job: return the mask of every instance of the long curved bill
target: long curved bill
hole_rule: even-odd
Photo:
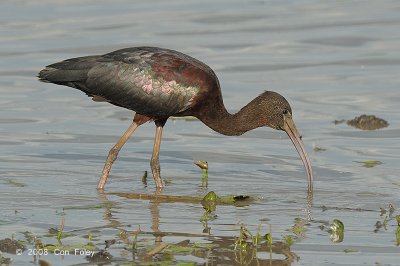
[[[313,187],[313,175],[310,161],[299,133],[291,117],[292,116],[286,116],[285,119],[283,130],[287,133],[294,145],[303,162],[307,174],[308,180],[308,191],[312,193]]]

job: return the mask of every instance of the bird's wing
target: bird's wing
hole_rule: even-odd
[[[127,64],[123,62],[116,62],[102,62],[94,66],[88,73],[88,77],[86,82],[86,86],[91,94],[100,96],[112,103],[135,111],[141,114],[153,117],[166,117],[185,110],[191,103],[198,91],[198,87],[188,86],[178,83],[174,80],[168,81],[157,75],[149,68],[135,64]]]
[[[81,90],[89,95],[104,99],[113,104],[133,110],[141,114],[155,118],[171,116],[187,109],[192,105],[195,97],[199,92],[207,77],[207,73],[186,58],[182,58],[182,54],[175,55],[168,50],[163,53],[150,50],[129,48],[117,51],[101,56],[92,56],[69,59],[49,66],[39,73],[39,78],[44,81],[70,86]]]

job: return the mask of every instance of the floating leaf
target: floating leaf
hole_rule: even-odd
[[[218,197],[214,191],[209,191],[204,197],[202,201],[203,208],[209,212],[215,211],[216,207],[215,208],[218,198]]]
[[[358,250],[346,249],[342,250],[346,253],[351,253],[358,252]]]
[[[211,191],[207,193],[205,197],[204,195],[203,202],[216,202],[218,199],[218,197],[214,191]]]
[[[339,243],[343,241],[344,235],[344,225],[340,220],[336,219],[335,218],[330,226],[330,237],[331,241],[335,243]]]
[[[8,179],[6,181],[9,185],[17,187],[25,187],[26,185],[25,183],[19,182],[14,180]]]
[[[383,163],[377,160],[367,160],[365,161],[356,161],[361,164],[362,164],[363,167],[370,168],[374,167],[378,165],[380,165]]]

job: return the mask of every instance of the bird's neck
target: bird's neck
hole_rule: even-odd
[[[208,107],[207,112],[199,118],[202,122],[215,131],[221,134],[231,136],[236,136],[241,135],[246,132],[253,129],[263,126],[262,122],[259,118],[259,115],[251,102],[245,106],[238,112],[234,114],[229,113],[226,109],[223,103]]]

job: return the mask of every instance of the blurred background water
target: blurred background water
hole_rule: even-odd
[[[104,238],[115,235],[116,228],[138,227],[151,232],[155,208],[147,201],[127,199],[116,196],[99,197],[95,188],[108,151],[128,126],[133,115],[130,111],[104,103],[95,103],[79,91],[70,88],[37,82],[36,74],[46,65],[68,58],[109,52],[121,48],[145,45],[165,47],[186,53],[206,63],[214,69],[219,78],[225,103],[229,111],[235,112],[264,90],[274,90],[285,96],[293,108],[294,118],[310,156],[315,174],[315,189],[311,219],[304,237],[291,248],[300,258],[295,265],[328,264],[398,264],[398,252],[393,221],[387,229],[374,232],[376,220],[382,220],[379,209],[392,203],[397,212],[399,204],[400,114],[399,107],[400,21],[398,1],[160,1],[90,1],[15,0],[0,3],[0,204],[0,239],[28,231],[41,236],[61,223],[59,212],[66,208],[66,228],[73,229],[94,226],[106,226],[101,233]],[[203,195],[200,170],[193,163],[193,159],[209,161],[209,188],[219,195],[246,194],[262,198],[259,203],[245,207],[223,206],[216,209],[217,218],[209,223],[213,236],[236,236],[242,221],[254,232],[259,224],[272,224],[273,236],[278,240],[292,227],[296,217],[306,218],[306,176],[301,162],[293,146],[284,133],[265,128],[252,131],[240,137],[225,137],[214,132],[198,121],[171,120],[166,125],[161,146],[160,162],[163,176],[173,182],[162,192],[167,195]],[[151,179],[147,188],[140,181],[144,171],[148,171],[155,127],[149,124],[140,128],[122,150],[112,170],[106,192],[154,193],[154,185]],[[201,205],[164,203],[157,206],[160,230],[184,233],[200,233],[203,229],[199,219],[203,211]],[[350,119],[365,113],[384,118],[390,124],[388,128],[375,131],[362,131],[343,124],[334,125],[333,120]],[[336,218],[342,220],[346,227],[344,242],[332,244],[327,233],[319,228],[323,221],[331,221]],[[113,222],[104,218],[104,209],[84,209],[107,200],[118,206],[113,213]],[[57,266],[86,261],[81,257],[48,257]],[[24,265],[32,259],[25,254],[13,257],[15,265]],[[377,160],[383,164],[367,169],[360,161]],[[358,250],[348,255],[344,249]]]

